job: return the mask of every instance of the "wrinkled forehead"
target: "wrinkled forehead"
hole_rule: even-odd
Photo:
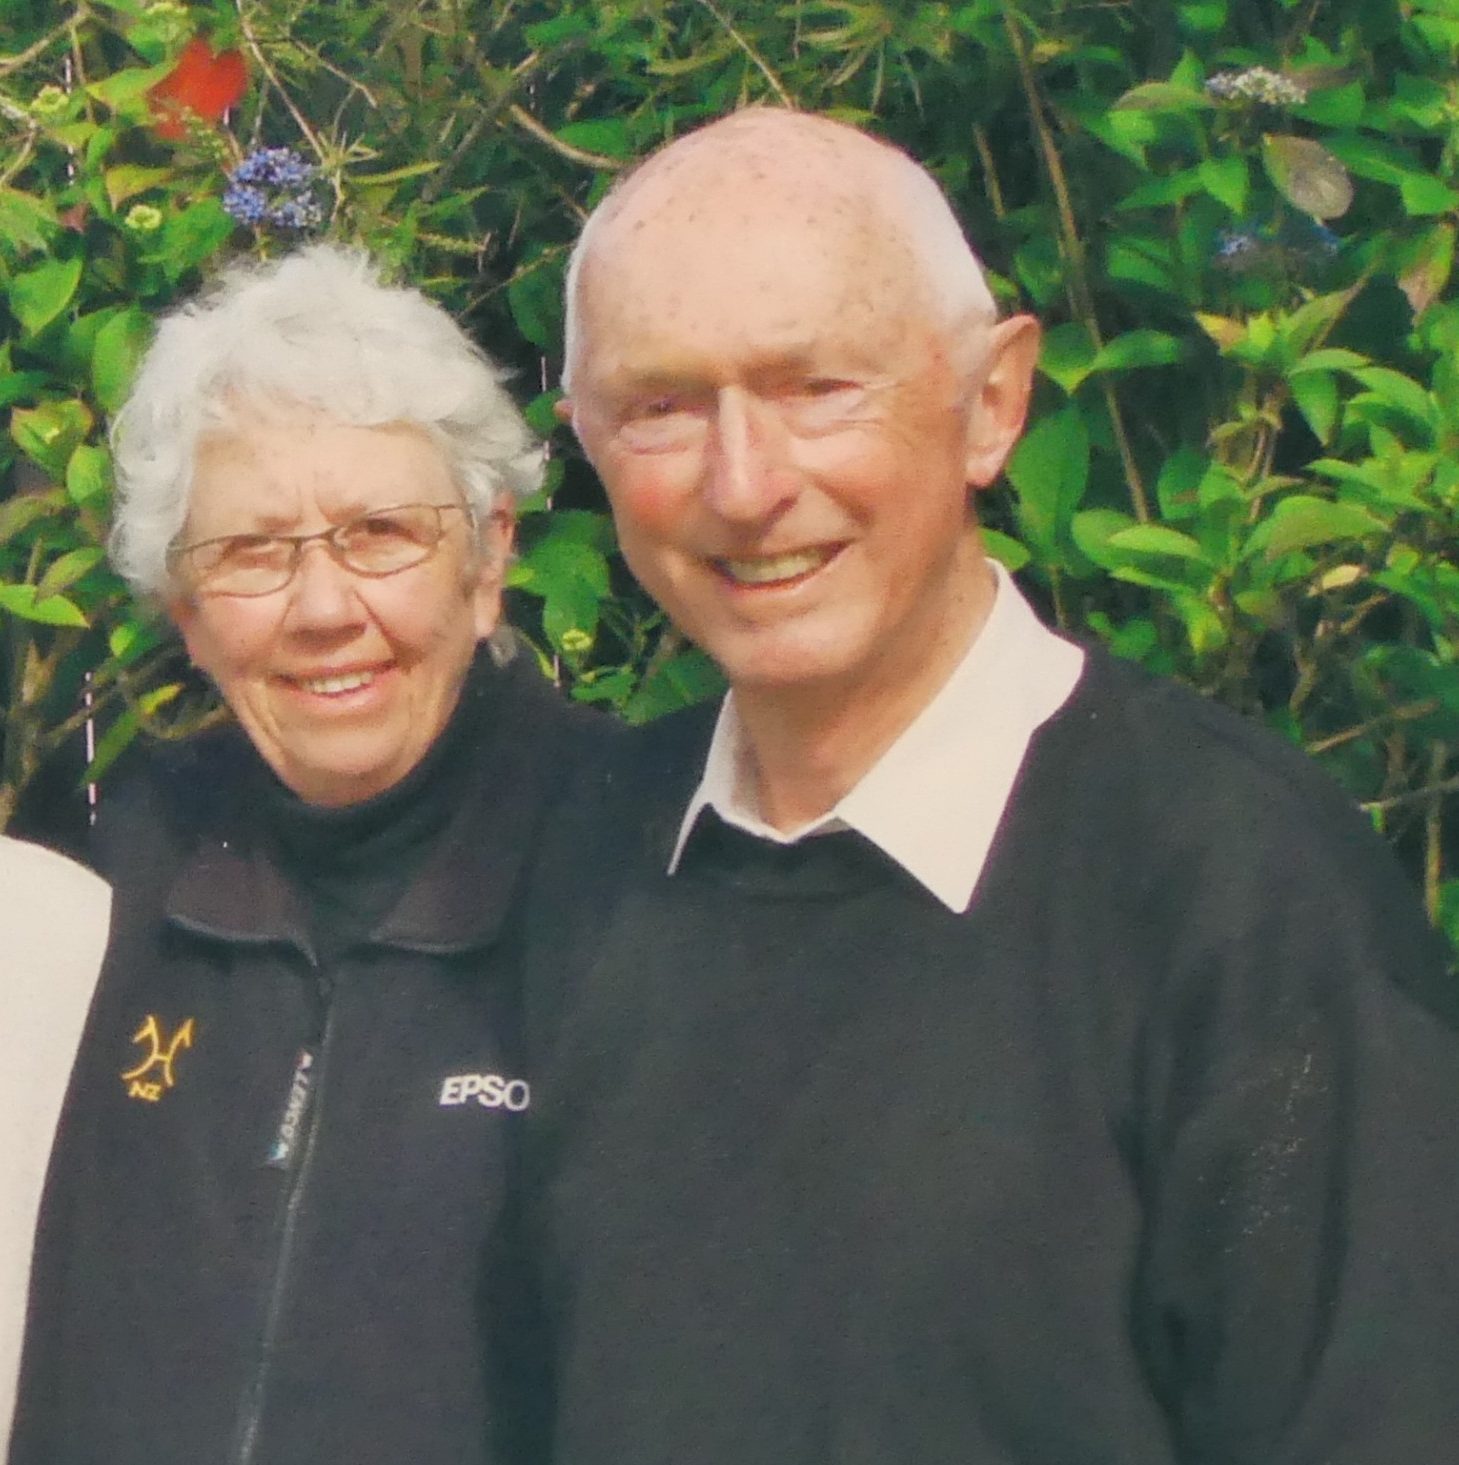
[[[889,311],[925,319],[929,302],[923,272],[903,233],[855,180],[786,171],[754,156],[738,156],[724,169],[664,169],[604,222],[583,262],[578,284],[584,334],[598,338],[630,328],[721,333],[753,329],[766,351],[833,322],[840,333],[882,326]]]
[[[601,206],[583,235],[574,284],[574,305],[581,308],[570,355],[602,352],[606,333],[641,328],[645,313],[653,313],[664,326],[672,314],[708,327],[733,319],[735,311],[752,305],[756,330],[775,329],[778,313],[884,339],[896,311],[917,325],[958,332],[970,319],[993,319],[996,313],[978,263],[937,184],[906,155],[856,130],[807,114],[767,111],[737,114],[672,144],[639,167]]]

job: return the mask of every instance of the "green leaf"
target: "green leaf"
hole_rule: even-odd
[[[59,627],[85,628],[89,623],[80,608],[62,595],[53,595],[40,599],[36,586],[28,584],[0,585],[0,609],[27,621]]]
[[[49,565],[37,585],[37,599],[41,600],[69,587],[93,569],[104,559],[104,552],[99,546],[83,546],[65,552]]]
[[[1304,495],[1293,495],[1280,501],[1269,516],[1255,527],[1242,552],[1242,558],[1249,559],[1261,554],[1272,560],[1290,552],[1342,540],[1361,539],[1383,531],[1385,526],[1375,516],[1356,506]]]
[[[32,525],[63,510],[64,505],[60,495],[54,491],[43,490],[20,495],[0,502],[0,546],[5,545]]]
[[[74,449],[67,464],[65,482],[67,494],[73,504],[80,506],[104,495],[109,485],[110,477],[110,454],[99,446],[83,443]]]
[[[1342,315],[1351,303],[1352,291],[1339,291],[1313,297],[1284,319],[1278,318],[1278,334],[1289,358],[1303,359],[1313,342],[1323,336]]]
[[[1401,373],[1385,367],[1366,367],[1351,373],[1374,397],[1432,431],[1437,424],[1437,407],[1431,395],[1419,384]]]
[[[1076,321],[1063,323],[1048,330],[1044,335],[1041,347],[1039,365],[1041,371],[1070,395],[1074,392],[1093,367],[1097,352],[1092,338],[1085,324]]]
[[[79,257],[65,260],[50,260],[32,270],[17,276],[10,284],[8,293],[10,309],[27,333],[35,335],[62,314],[75,296],[83,270],[83,262]]]
[[[1184,352],[1183,342],[1167,333],[1151,329],[1139,329],[1126,332],[1108,342],[1099,353],[1094,364],[1094,371],[1108,371],[1175,364],[1182,359]]]
[[[1329,150],[1353,175],[1400,187],[1405,179],[1432,178],[1430,170],[1397,144],[1365,134],[1350,134],[1328,138]]]
[[[1203,91],[1159,81],[1141,83],[1128,90],[1111,104],[1112,108],[1120,110],[1159,111],[1197,111],[1210,109],[1213,103]]]
[[[54,205],[48,200],[4,185],[0,190],[0,239],[21,254],[46,248],[60,225]]]
[[[228,242],[237,225],[216,198],[204,198],[166,220],[160,233],[159,251],[163,267],[169,280],[176,283],[186,274],[209,259]]]
[[[1030,428],[1007,463],[1006,474],[1017,495],[1019,520],[1025,537],[1041,558],[1057,560],[1059,543],[1066,535],[1070,518],[1083,496],[1088,481],[1090,449],[1088,430],[1078,405],[1071,402],[1059,411],[1043,418]]]
[[[1413,174],[1403,177],[1399,184],[1400,197],[1408,214],[1414,217],[1420,217],[1444,214],[1459,206],[1459,193],[1435,177]]]
[[[130,164],[124,164],[106,170],[103,175],[105,191],[113,210],[119,209],[126,200],[161,185],[175,176],[173,169]]]
[[[655,718],[707,700],[720,694],[724,688],[723,677],[710,659],[696,648],[691,648],[666,659],[654,667],[622,709],[623,718],[630,724],[640,725]]]
[[[1205,187],[1201,168],[1191,168],[1162,177],[1153,178],[1133,189],[1119,201],[1116,207],[1122,211],[1163,207],[1182,202]]]
[[[571,123],[557,130],[556,137],[570,146],[586,151],[614,158],[626,158],[632,155],[633,145],[626,120],[618,116]]]
[[[1327,371],[1365,367],[1370,364],[1370,358],[1345,348],[1320,348],[1301,357],[1291,369],[1289,375],[1294,377],[1302,373],[1313,371]]]
[[[49,373],[34,371],[8,372],[0,376],[0,410],[23,402],[33,400],[50,381]]]
[[[108,636],[108,649],[111,656],[123,665],[130,665],[162,643],[163,635],[157,624],[149,619],[134,618],[125,621],[111,630]]]
[[[91,363],[92,382],[99,403],[109,413],[116,412],[123,404],[141,357],[153,334],[152,322],[145,312],[133,306],[112,317],[96,332]]]
[[[1206,192],[1223,204],[1235,215],[1240,216],[1246,213],[1249,198],[1250,176],[1246,160],[1242,156],[1230,155],[1225,157],[1208,159],[1201,164],[1198,170],[1201,182]]]
[[[1361,83],[1354,81],[1342,86],[1314,89],[1304,104],[1296,110],[1299,115],[1309,121],[1325,127],[1346,129],[1357,126],[1362,120],[1366,104],[1365,94]],[[1299,75],[1294,78],[1300,82],[1303,78]]]
[[[1268,175],[1280,193],[1296,207],[1318,219],[1338,218],[1347,211],[1353,200],[1353,184],[1343,163],[1321,144],[1311,139],[1289,135],[1268,135],[1263,138],[1263,161]]]
[[[1111,241],[1106,254],[1106,272],[1113,282],[1145,286],[1163,295],[1180,298],[1183,294],[1177,266],[1168,245],[1154,240],[1118,237]]]
[[[1170,601],[1183,623],[1191,650],[1198,656],[1205,656],[1220,649],[1228,639],[1227,630],[1219,615],[1204,596],[1187,592],[1174,591]]]
[[[529,45],[535,50],[546,51],[562,44],[568,40],[591,35],[594,28],[593,18],[585,11],[568,10],[551,19],[527,25],[523,33]]]
[[[1248,333],[1248,325],[1240,320],[1204,312],[1197,312],[1195,317],[1198,324],[1224,355],[1246,340]]]
[[[524,552],[508,572],[507,584],[543,599],[543,626],[553,643],[560,646],[564,637],[573,631],[594,637],[600,619],[601,603],[610,593],[610,572],[605,554],[587,537],[587,524],[592,522],[594,532],[601,532],[595,524],[598,516],[579,511],[560,528],[555,523],[547,535]]]
[[[1016,572],[1028,564],[1032,558],[1031,552],[1017,539],[992,529],[982,528],[980,534],[985,552],[1011,572]]]
[[[1181,520],[1190,518],[1199,511],[1200,505],[1198,496],[1201,483],[1207,472],[1209,464],[1206,455],[1193,446],[1185,445],[1171,454],[1162,464],[1156,484],[1156,495],[1162,517],[1168,520]]]
[[[88,84],[86,90],[89,95],[114,110],[134,109],[143,104],[144,95],[173,69],[172,61],[165,61],[156,65],[144,68],[126,68]]]
[[[1206,557],[1199,543],[1191,536],[1167,526],[1147,523],[1134,525],[1121,529],[1110,536],[1107,542],[1109,549],[1142,554],[1169,556],[1205,564]]]
[[[1132,526],[1134,522],[1130,515],[1118,510],[1102,508],[1079,511],[1072,518],[1070,532],[1073,542],[1080,552],[1096,565],[1107,569],[1117,562],[1118,557],[1109,554],[1108,541],[1116,534]]]
[[[507,296],[513,319],[523,336],[534,345],[544,350],[552,349],[560,336],[561,326],[561,282],[557,271],[543,268],[521,270],[508,286]]]
[[[1290,375],[1288,383],[1296,405],[1316,438],[1324,445],[1330,442],[1337,423],[1340,407],[1337,384],[1330,372],[1305,370],[1298,374]]]
[[[75,448],[89,433],[94,420],[91,412],[79,398],[44,403],[33,409],[16,409],[11,416],[11,435],[17,446],[56,483],[64,481],[67,464]]]

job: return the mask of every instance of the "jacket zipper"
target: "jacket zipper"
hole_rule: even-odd
[[[253,1465],[272,1363],[291,1278],[291,1266],[299,1219],[315,1157],[323,1088],[327,1075],[334,1009],[331,991],[315,966],[323,1001],[323,1021],[317,1042],[303,1051],[311,1057],[301,1150],[296,1143],[293,1161],[290,1165],[272,1275],[256,1361],[241,1404],[231,1459],[234,1465]]]

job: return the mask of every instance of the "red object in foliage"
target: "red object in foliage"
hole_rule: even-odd
[[[216,122],[242,98],[247,86],[247,70],[241,51],[231,50],[214,53],[206,40],[196,37],[189,41],[172,71],[151,89],[149,96],[156,120],[154,129],[161,138],[174,141],[183,139],[187,133],[187,115],[191,113],[209,122]]]

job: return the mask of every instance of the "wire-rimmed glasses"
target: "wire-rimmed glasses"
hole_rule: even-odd
[[[242,597],[266,595],[288,586],[297,570],[305,546],[316,541],[322,543],[335,561],[356,575],[375,578],[388,576],[420,564],[432,555],[447,531],[446,513],[467,511],[464,505],[412,503],[371,509],[325,530],[297,535],[254,533],[226,535],[173,547],[167,559],[172,572],[190,591]]]

